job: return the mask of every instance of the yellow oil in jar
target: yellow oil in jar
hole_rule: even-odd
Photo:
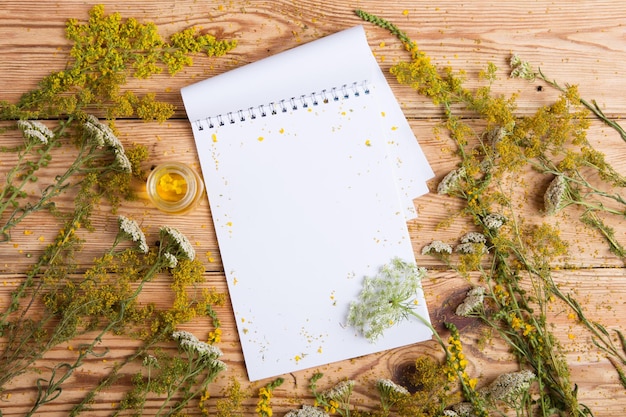
[[[148,177],[146,184],[146,192],[151,202],[161,211],[171,214],[181,214],[188,211],[197,205],[204,195],[204,185],[201,176],[194,170],[185,164],[178,162],[166,162],[155,167]]]
[[[165,201],[172,202],[177,202],[184,198],[187,192],[188,185],[186,179],[181,175],[177,173],[172,173],[166,172],[157,180],[156,190],[160,198]]]

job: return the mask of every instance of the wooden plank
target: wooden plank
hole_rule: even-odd
[[[278,415],[299,403],[312,404],[313,399],[308,388],[308,380],[316,370],[326,375],[319,386],[330,386],[345,378],[356,379],[355,404],[366,409],[375,405],[377,398],[373,383],[378,378],[396,378],[419,357],[425,355],[438,359],[442,359],[442,352],[434,341],[324,366],[318,369],[301,371],[285,376],[285,384],[275,391],[274,408]],[[611,365],[602,353],[593,347],[587,335],[559,302],[551,304],[549,321],[554,325],[552,331],[560,341],[571,368],[571,379],[578,385],[581,402],[592,407],[596,415],[617,415],[623,412],[626,396]],[[486,385],[500,373],[516,370],[506,345],[496,338],[484,346],[479,343],[483,328],[473,319],[462,319],[454,316],[454,310],[470,286],[467,280],[449,272],[430,272],[424,283],[426,296],[435,326],[441,330],[443,321],[452,321],[459,327],[469,363],[467,371]],[[574,293],[585,305],[590,320],[603,320],[609,329],[626,327],[626,286],[621,269],[583,269],[556,273],[555,279],[564,291]],[[63,400],[43,408],[38,415],[46,416],[65,415],[71,406],[82,399],[86,391],[108,372],[115,363],[121,361],[138,346],[138,342],[115,336],[107,336],[102,343],[102,347],[112,347],[103,358],[89,358],[84,366],[64,385]],[[253,415],[256,402],[256,390],[271,380],[251,384],[246,382],[245,369],[235,329],[231,307],[228,303],[216,311],[222,320],[223,340],[220,345],[229,369],[211,388],[210,407],[215,407],[215,403],[224,398],[223,390],[235,376],[249,393],[244,402],[245,415]],[[4,415],[21,415],[34,396],[33,383],[37,375],[27,374],[11,383],[3,394],[11,399],[2,406]],[[137,367],[129,366],[123,371],[129,374],[95,400],[92,415],[106,415],[119,400],[125,391],[128,380]],[[43,369],[61,360],[68,360],[77,353],[73,350],[82,343],[91,341],[88,337],[82,337],[54,349],[39,365]],[[144,299],[156,301],[160,306],[164,306],[170,283],[165,279],[157,279],[144,289]],[[206,336],[210,325],[205,321],[197,321],[185,327],[200,337]],[[226,291],[224,275],[208,274],[207,281],[219,291]],[[150,416],[160,404],[157,397],[148,403],[145,413]],[[190,409],[191,416],[198,413]]]
[[[432,120],[422,121],[416,120],[410,122],[413,130],[437,176],[430,182],[431,193],[414,201],[420,216],[408,223],[418,262],[427,267],[442,266],[430,257],[421,255],[421,248],[436,239],[446,241],[452,244],[463,234],[471,229],[463,218],[458,218],[460,207],[454,198],[437,195],[436,190],[438,182],[450,171],[457,167],[458,162],[452,142],[435,134],[434,130],[439,122]],[[558,221],[563,238],[571,244],[571,255],[562,263],[580,267],[601,266],[621,266],[620,262],[610,253],[600,237],[580,223],[574,210],[567,210],[551,219],[542,215],[543,195],[551,177],[527,172],[527,186],[522,189],[527,195],[518,215],[522,218],[537,222],[544,220]],[[198,251],[207,262],[207,271],[218,271],[222,269],[207,198],[202,201],[198,208],[185,216],[172,216],[155,210],[147,198],[144,184],[138,181],[135,185],[139,200],[124,203],[118,213],[138,220],[154,241],[160,226],[169,225],[178,228],[189,236]],[[135,143],[145,145],[149,151],[149,157],[142,167],[146,172],[159,163],[172,160],[186,162],[199,171],[198,161],[189,123],[185,120],[172,120],[163,124],[132,121],[117,121],[120,139],[127,147]],[[40,221],[37,216],[26,220],[12,231],[12,240],[8,250],[0,252],[0,269],[15,272],[23,271],[45,248],[46,244],[51,242],[60,226],[50,227],[50,223]],[[110,212],[110,208],[106,203],[94,214],[93,221],[99,235],[108,240],[88,239],[89,233],[84,234],[87,240],[79,261],[88,263],[103,250],[102,244],[112,239],[116,230],[116,216]],[[618,136],[598,122],[594,122],[589,132],[589,139],[619,172],[626,173],[626,158],[623,153],[612,151],[624,145]],[[49,184],[62,168],[70,165],[75,155],[68,150],[57,153],[48,169],[39,172],[39,184]],[[614,218],[611,222],[619,238],[625,237],[626,227],[624,219]],[[73,202],[73,193],[69,193],[59,198],[58,205],[62,210],[69,210]],[[0,162],[0,167],[8,169],[10,161]],[[442,228],[440,224],[450,222],[449,227]],[[479,132],[481,126],[474,124]],[[214,262],[208,262],[209,256]]]
[[[626,72],[626,41],[623,37],[624,10],[611,1],[583,1],[572,7],[567,2],[534,1],[531,11],[524,2],[509,2],[504,6],[485,5],[481,2],[460,5],[454,1],[443,1],[431,6],[418,6],[405,0],[388,7],[386,3],[371,2],[362,7],[394,22],[407,32],[436,63],[465,70],[470,80],[491,61],[501,68],[500,76],[505,80],[508,59],[513,52],[519,54],[562,83],[579,84],[583,96],[597,101],[609,115],[624,114],[626,107],[626,99],[612,92],[622,90],[626,81],[618,75]],[[120,6],[116,1],[104,1],[107,12],[119,11],[123,15],[157,23],[164,38],[178,29],[196,25],[220,36],[239,39],[239,47],[226,57],[214,60],[198,57],[195,65],[172,78],[166,75],[130,83],[133,90],[158,92],[161,98],[178,105],[177,117],[184,117],[178,89],[194,81],[208,77],[296,46],[302,43],[363,22],[353,15],[354,4],[332,2],[303,2],[296,6],[287,1],[267,2],[232,1],[224,4],[181,1],[173,8],[163,3]],[[3,98],[13,102],[52,70],[61,70],[66,63],[69,44],[64,38],[64,23],[70,16],[85,21],[89,5],[70,2],[48,3],[34,11],[31,3],[7,1],[3,3],[1,37],[4,58],[0,65],[0,83],[3,87]],[[384,70],[407,56],[396,40],[384,30],[365,23],[369,41]],[[522,81],[498,83],[496,91],[507,94],[520,93],[519,108],[522,113],[532,111],[537,105],[550,102],[554,97],[553,92],[537,92],[534,86]],[[392,84],[397,97],[404,105],[409,117],[438,117],[440,112],[409,89]],[[34,13],[38,16],[36,21],[29,18]]]

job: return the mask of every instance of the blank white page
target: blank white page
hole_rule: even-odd
[[[409,320],[394,327],[375,343],[371,343],[346,325],[349,304],[357,299],[365,276],[371,276],[395,257],[414,263],[414,255],[406,224],[405,197],[399,193],[396,156],[389,152],[389,127],[381,118],[381,106],[389,90],[376,83],[376,72],[369,72],[371,82],[361,84],[361,74],[352,82],[340,80],[303,97],[297,91],[284,97],[295,97],[297,102],[257,97],[260,103],[278,103],[273,106],[252,104],[253,112],[210,113],[192,123],[193,129],[249,378],[257,380],[422,341],[431,338],[431,331],[417,320]],[[185,105],[198,106],[198,97],[219,101],[220,97],[203,82],[194,92],[194,99],[185,98]],[[418,294],[417,313],[429,318],[423,294]],[[363,37],[344,38],[343,48],[354,42],[361,45]],[[297,77],[310,76],[304,69]],[[326,42],[326,48],[335,48],[334,43]],[[231,77],[229,82],[237,83],[237,77]]]

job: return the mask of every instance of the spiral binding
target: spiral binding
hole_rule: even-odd
[[[290,110],[304,109],[333,101],[338,101],[341,99],[348,99],[352,97],[358,97],[362,94],[370,94],[370,89],[366,80],[362,82],[355,82],[349,85],[345,84],[340,87],[334,87],[328,90],[323,90],[309,94],[260,105],[243,110],[208,117],[203,120],[196,120],[195,123],[198,130],[201,131],[207,127],[210,129],[228,124],[234,124],[238,122],[244,122],[249,119],[253,120],[259,117],[265,117],[282,113],[286,113]]]

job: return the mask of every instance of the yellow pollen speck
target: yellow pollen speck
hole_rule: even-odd
[[[27,236],[32,234],[33,232],[30,230],[24,230],[23,233],[24,235],[28,235]]]
[[[19,244],[15,243],[13,245],[14,248],[18,248],[19,246]]]
[[[244,324],[246,320],[243,316],[241,319],[242,324],[243,322]]]
[[[409,12],[409,11],[405,9],[405,11],[404,9],[402,13],[404,16],[408,16]]]
[[[285,132],[284,128],[281,128],[279,131],[279,133],[283,134]]]
[[[367,146],[371,146],[371,142],[369,139],[365,141],[365,145]]]
[[[244,334],[246,334],[250,331],[246,328],[244,328],[243,331]]]
[[[45,240],[44,236],[39,236],[38,240],[41,242],[43,242]]]
[[[384,117],[386,116],[386,113],[383,111],[381,111],[381,116]]]
[[[572,333],[568,333],[568,337],[571,341],[572,340],[576,338],[576,335]]]
[[[303,358],[299,355],[296,355],[294,358],[295,362],[297,363]]]
[[[261,143],[264,139],[264,137],[260,136],[258,138],[259,143],[260,141]]]
[[[382,42],[380,42],[379,46],[382,48],[386,46],[386,44],[383,40]]]
[[[322,347],[320,346],[317,350],[317,352],[321,354],[322,352]]]
[[[213,142],[217,142],[218,141],[217,138],[216,134],[212,134],[212,140]]]
[[[394,131],[398,129],[398,127],[396,126],[392,126],[391,129],[392,130]]]

